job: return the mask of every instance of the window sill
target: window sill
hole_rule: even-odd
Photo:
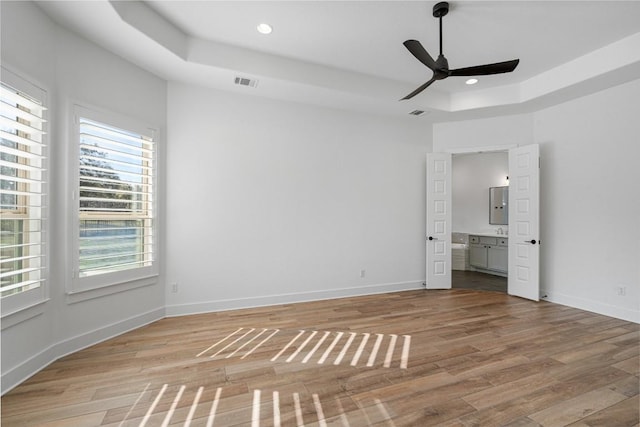
[[[67,292],[66,301],[69,304],[74,304],[80,302],[102,297],[131,290],[156,284],[159,276],[158,273],[145,277],[124,282],[91,289],[81,290],[71,290]]]
[[[45,299],[32,304],[15,311],[8,313],[3,313],[1,320],[1,331],[38,316],[44,313],[45,307],[45,303],[50,299]]]

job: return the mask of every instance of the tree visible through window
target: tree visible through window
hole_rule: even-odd
[[[153,221],[154,151],[153,138],[80,117],[79,124],[80,137],[79,152],[79,251],[78,276],[83,277],[149,266],[153,263]]]
[[[114,208],[123,209],[127,209],[128,205],[126,201],[132,200],[132,186],[121,181],[120,177],[106,160],[108,154],[95,148],[80,147],[80,184],[81,208],[101,208],[110,209]],[[103,198],[114,199],[107,202],[103,200]],[[119,204],[117,200],[123,200]]]

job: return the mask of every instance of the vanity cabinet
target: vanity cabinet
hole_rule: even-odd
[[[471,266],[481,269],[493,271],[501,273],[507,273],[508,269],[508,238],[470,235],[469,240],[470,245],[469,262]]]
[[[508,269],[508,246],[490,246],[487,250],[487,269],[497,271],[504,273],[507,273]]]
[[[482,268],[486,269],[488,264],[488,253],[487,249],[485,245],[471,243],[469,249],[469,264],[474,267]]]

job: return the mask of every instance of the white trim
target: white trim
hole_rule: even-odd
[[[546,301],[594,313],[635,323],[640,325],[640,311],[612,305],[589,299],[577,297],[560,293],[551,292],[545,289],[540,289],[540,299]]]
[[[60,358],[88,347],[125,333],[161,319],[165,317],[165,309],[160,307],[106,326],[72,337],[49,346],[18,365],[1,374],[1,391],[3,395]]]
[[[48,218],[50,210],[49,201],[50,181],[49,170],[51,166],[50,159],[44,156],[40,167],[29,166],[29,168],[40,169],[40,176],[41,196],[43,201],[40,207],[40,214],[41,228],[39,234],[41,238],[40,244],[42,261],[41,266],[40,287],[4,297],[0,304],[0,312],[2,316],[2,330],[42,314],[44,310],[43,303],[49,300],[51,271],[50,267],[51,245],[47,238],[51,231]],[[47,86],[32,78],[30,74],[14,68],[3,63],[0,69],[0,75],[2,82],[41,102],[42,116],[42,123],[49,122],[49,113],[48,109],[50,98],[50,92]],[[50,134],[51,130],[46,124],[40,145],[41,153],[50,152],[51,148]],[[25,314],[18,314],[24,309]]]
[[[69,107],[69,133],[71,140],[69,146],[73,156],[73,166],[69,168],[68,181],[71,190],[68,204],[71,213],[69,223],[71,252],[70,275],[65,288],[68,303],[73,303],[151,284],[150,278],[156,278],[160,271],[159,265],[160,235],[158,201],[161,191],[158,180],[160,176],[159,163],[160,126],[156,126],[139,119],[81,102],[71,100]],[[153,254],[152,265],[92,276],[78,277],[79,265],[78,253],[79,249],[79,241],[77,233],[79,229],[79,190],[80,175],[78,161],[78,148],[80,144],[79,127],[79,117],[106,124],[113,127],[152,138],[154,146],[153,167],[153,193],[152,218]]]
[[[90,289],[70,291],[66,293],[66,303],[71,304],[118,293],[147,286],[158,284],[158,274],[147,277],[110,284]]]
[[[489,146],[477,147],[473,147],[449,148],[440,152],[455,154],[470,154],[477,153],[498,152],[507,151],[510,149],[518,147],[518,144],[507,144],[503,145]]]
[[[378,294],[393,292],[423,289],[424,279],[394,283],[379,284],[367,286],[295,293],[291,293],[243,298],[218,300],[203,302],[183,304],[166,305],[166,316],[168,317],[233,310],[312,301]]]
[[[0,321],[0,329],[3,330],[43,314],[45,310],[45,303],[50,300],[47,298],[33,303],[27,306],[22,307],[10,313],[6,313],[3,311]]]

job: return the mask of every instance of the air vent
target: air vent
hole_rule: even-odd
[[[414,110],[410,112],[407,114],[415,116],[419,116],[425,113],[425,111],[421,110]]]
[[[258,86],[258,81],[257,79],[253,79],[242,77],[235,77],[235,84],[243,86],[246,86],[254,88]]]

